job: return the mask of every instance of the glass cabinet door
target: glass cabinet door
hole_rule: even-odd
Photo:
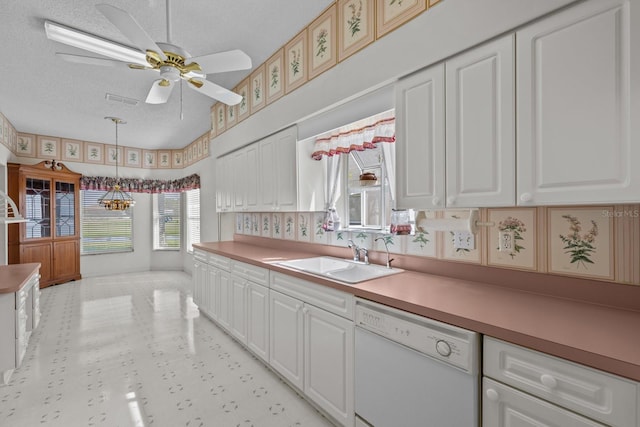
[[[26,207],[25,218],[27,218],[25,239],[33,239],[47,237],[51,237],[51,182],[47,179],[27,178],[25,195],[26,199]]]
[[[72,183],[55,181],[55,186],[55,231],[57,237],[63,237],[74,236],[76,232],[75,227],[75,185]]]

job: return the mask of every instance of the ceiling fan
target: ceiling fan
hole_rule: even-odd
[[[239,49],[194,57],[180,47],[170,43],[170,6],[167,0],[166,8],[167,18],[167,43],[156,43],[128,12],[108,4],[97,4],[96,8],[133,44],[134,48],[50,21],[44,23],[46,35],[51,40],[99,54],[107,58],[58,53],[56,55],[70,62],[94,65],[111,66],[125,66],[137,70],[153,70],[160,73],[160,78],[154,81],[146,99],[146,103],[155,104],[166,103],[174,87],[181,79],[189,83],[189,87],[205,95],[229,105],[239,104],[243,97],[206,79],[207,74],[250,69],[252,65],[250,57]]]

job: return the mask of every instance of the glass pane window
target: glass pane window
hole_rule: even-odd
[[[34,178],[27,178],[25,195],[26,199],[26,206],[25,219],[27,219],[26,228],[26,239],[49,237],[51,236],[51,213],[50,209],[51,199],[51,185],[49,180],[38,179]]]
[[[181,207],[180,203],[181,197],[181,193],[161,193],[153,195],[154,236],[154,250],[179,250],[181,246]]]
[[[196,243],[200,243],[200,189],[195,189],[185,192],[186,198],[186,209],[187,215],[186,234],[186,247],[189,253],[193,251],[192,245]]]
[[[119,211],[109,211],[98,205],[98,199],[104,195],[106,191],[96,190],[81,190],[81,255],[127,252],[133,251],[133,210]]]
[[[55,185],[56,207],[56,236],[64,237],[75,235],[75,185],[72,183],[60,182],[56,182]]]

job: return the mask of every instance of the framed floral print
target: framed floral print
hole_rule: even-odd
[[[309,65],[308,76],[309,80],[315,77],[334,66],[337,62],[336,34],[337,34],[336,28],[337,20],[336,6],[333,4],[315,20],[311,23],[308,29],[308,47]]]
[[[220,135],[226,128],[226,108],[225,110],[226,105],[220,102],[219,101],[216,105],[216,128],[218,131],[218,135]]]
[[[140,149],[125,147],[125,165],[129,167],[141,167],[141,151]]]
[[[143,167],[149,169],[158,167],[157,166],[157,152],[154,150],[143,150]]]
[[[112,165],[116,165],[123,166],[123,147],[117,147],[114,145],[105,145],[105,164]]]
[[[159,150],[158,153],[158,167],[161,168],[171,168],[172,162],[171,155],[171,151],[165,150]]]
[[[208,157],[209,155],[209,145],[212,138],[211,134],[207,134],[202,138],[203,140],[203,157]]]
[[[11,151],[15,152],[17,149],[17,132],[15,128],[11,126],[10,129],[10,147]]]
[[[488,228],[487,245],[488,265],[529,270],[537,270],[537,251],[538,233],[536,208],[488,208],[488,222],[495,225]],[[500,237],[506,240],[506,244],[500,244]]]
[[[58,158],[60,154],[60,138],[51,137],[38,135],[37,140],[38,151],[37,156],[41,158]],[[6,127],[4,131],[7,131]]]
[[[284,73],[285,79],[285,93],[289,93],[303,84],[307,81],[307,55],[306,51],[307,47],[307,30],[306,28],[285,45],[284,50],[285,66],[286,72]]]
[[[613,206],[554,208],[547,208],[547,225],[548,229],[547,240],[548,268],[549,272],[569,275],[612,280],[614,279],[613,256],[614,251],[613,240],[613,219],[606,212],[613,212]]]
[[[35,157],[35,146],[36,136],[31,134],[25,134],[19,133],[17,136],[17,142],[16,153],[18,156],[31,157]]]
[[[211,127],[211,131],[212,137],[216,137],[217,131],[216,124],[217,126],[216,113],[215,105],[216,104],[212,105],[210,109]]]
[[[253,114],[261,109],[266,105],[265,84],[265,68],[264,63],[253,71],[250,77],[250,108],[251,114]]]
[[[375,6],[375,0],[339,0],[338,5],[338,61],[342,61],[369,44],[375,40],[374,16]]]
[[[99,143],[85,142],[84,143],[84,161],[88,163],[104,164],[104,145]]]
[[[187,166],[190,165],[189,158],[189,151],[190,153],[189,147],[182,149],[183,155],[182,160],[183,166]]]
[[[184,167],[183,160],[183,151],[181,150],[173,150],[172,152],[173,164],[173,168],[182,168]]]
[[[62,160],[71,161],[82,162],[82,141],[75,140],[69,139],[62,139]]]
[[[440,2],[440,0],[428,0],[428,7],[431,7]]]
[[[235,91],[243,98],[237,106],[237,123],[247,118],[250,114],[250,109],[249,104],[250,100],[249,95],[249,78],[247,78],[237,85]]]
[[[197,142],[197,155],[198,159],[202,158],[204,153],[203,150],[203,144],[205,143],[202,141],[206,139],[206,137],[202,136],[204,137],[200,137]]]
[[[426,10],[427,4],[427,0],[377,0],[377,9],[376,13],[377,17],[376,33],[376,37],[379,38],[400,26]]]
[[[228,129],[234,126],[237,122],[237,105],[227,105],[225,106],[226,114],[226,128]]]
[[[284,95],[284,84],[283,80],[284,62],[284,50],[280,49],[266,61],[265,66],[266,103],[270,104]]]

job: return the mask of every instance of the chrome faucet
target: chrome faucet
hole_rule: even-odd
[[[394,259],[390,259],[390,255],[388,247],[388,243],[386,239],[382,236],[378,236],[374,241],[382,240],[385,246],[386,252],[387,257],[386,266],[388,269],[391,269],[391,263],[393,260]]]
[[[369,263],[368,250],[368,249],[359,247],[354,243],[352,239],[348,239],[348,246],[351,250],[352,248],[353,256],[353,261],[355,262],[359,262],[367,264]],[[362,258],[361,254],[363,254]]]

